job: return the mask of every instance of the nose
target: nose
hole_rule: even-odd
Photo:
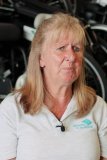
[[[75,62],[76,58],[76,52],[75,54],[72,48],[70,49],[66,52],[65,59],[67,61],[71,62]]]

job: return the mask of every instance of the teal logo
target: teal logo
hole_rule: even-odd
[[[74,124],[73,127],[77,129],[82,129],[89,128],[93,128],[92,121],[88,119],[84,119],[84,120],[78,123],[79,124]]]
[[[89,119],[86,119],[82,121],[84,124],[89,125],[92,123]]]

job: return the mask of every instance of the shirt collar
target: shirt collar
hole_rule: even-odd
[[[73,96],[70,101],[62,117],[61,116],[61,121],[62,121],[68,117],[68,116],[76,111],[77,111],[77,105],[76,98],[77,97]]]
[[[70,115],[76,111],[77,111],[77,107],[76,98],[77,97],[73,96],[70,101],[69,104],[68,104],[66,109],[60,120],[62,121],[68,117]],[[46,105],[44,103],[44,106],[42,108],[42,112],[44,112],[48,114],[50,113],[50,112]]]

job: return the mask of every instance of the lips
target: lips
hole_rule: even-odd
[[[74,68],[68,67],[64,67],[63,70],[72,71],[73,69]]]
[[[62,69],[63,73],[68,74],[70,75],[74,73],[74,69],[70,67],[65,67]]]

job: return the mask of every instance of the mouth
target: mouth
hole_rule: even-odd
[[[68,71],[73,71],[73,68],[69,67],[64,67],[63,70]]]
[[[72,73],[73,75],[74,69],[70,67],[69,67],[65,67],[62,69],[63,73],[71,75]]]

